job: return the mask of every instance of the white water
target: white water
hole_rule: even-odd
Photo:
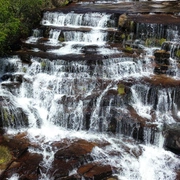
[[[111,15],[103,13],[91,13],[79,14],[72,12],[67,14],[55,12],[46,12],[43,17],[42,24],[46,26],[61,27],[63,27],[84,28],[84,29],[88,28],[91,30],[86,32],[74,31],[67,31],[63,32],[64,41],[63,43],[63,47],[57,50],[51,50],[48,52],[65,55],[66,54],[81,54],[82,46],[87,45],[105,46],[106,42],[107,33],[101,31],[107,29],[107,25]]]
[[[67,14],[56,12],[45,12],[44,15],[42,22],[43,25],[48,26],[57,26],[80,27],[93,27],[99,29],[103,28],[107,25],[103,23],[106,22],[109,20],[110,15],[108,15],[104,13],[91,13],[79,14],[72,12]]]
[[[157,132],[154,145],[150,144],[151,131],[148,127],[144,129],[144,144],[135,141],[130,137],[123,137],[118,130],[113,134],[108,134],[107,130],[110,124],[111,110],[116,110],[117,115],[124,115],[128,114],[129,110],[123,97],[113,96],[108,100],[108,104],[102,109],[102,105],[107,95],[110,91],[117,91],[119,80],[127,80],[132,78],[136,79],[149,76],[153,74],[153,69],[150,58],[146,56],[137,59],[124,57],[112,58],[109,56],[108,58],[90,65],[85,61],[72,61],[67,62],[59,59],[52,61],[40,58],[31,58],[32,64],[28,67],[19,63],[19,59],[16,57],[12,64],[17,64],[16,72],[22,72],[24,66],[28,69],[24,75],[24,80],[18,90],[11,93],[6,87],[1,91],[3,96],[8,92],[15,103],[12,107],[21,107],[28,116],[29,120],[29,127],[19,131],[27,131],[27,135],[32,142],[41,143],[42,150],[30,149],[28,151],[43,154],[43,161],[41,165],[46,168],[47,172],[41,174],[41,180],[53,180],[53,177],[48,177],[48,171],[50,167],[53,161],[55,152],[51,148],[50,144],[54,141],[60,141],[66,138],[71,140],[82,139],[92,142],[98,141],[105,142],[110,145],[103,147],[96,146],[93,150],[91,154],[95,162],[100,162],[105,165],[109,164],[117,170],[113,173],[121,180],[175,180],[175,171],[179,164],[179,160],[176,155],[163,149],[163,138],[161,132]],[[106,33],[96,29],[105,28],[110,15],[96,13],[92,14],[90,13],[84,14],[69,13],[67,14],[46,12],[42,21],[42,25],[61,26],[78,26],[91,27],[93,30],[87,33],[77,32],[64,32],[65,43],[64,47],[59,50],[52,51],[61,54],[80,53],[81,47],[72,48],[74,44],[82,44],[80,45],[95,44],[101,46],[101,51],[105,50],[103,46],[106,42]],[[175,122],[171,113],[172,107],[177,107],[177,105],[171,97],[174,92],[170,89],[158,89],[157,94],[158,100],[155,108],[154,94],[150,92],[150,85],[138,84],[131,86],[130,90],[132,94],[128,102],[135,110],[140,117],[145,118],[151,122],[153,110],[156,116],[155,123],[161,126],[164,121],[170,124]],[[57,44],[61,31],[50,30],[50,42]],[[89,129],[86,128],[84,112],[90,105],[91,111]],[[15,174],[9,180],[17,180],[19,175]],[[18,131],[9,128],[8,133],[12,134]],[[148,49],[146,51],[147,55],[151,55],[152,51]],[[6,72],[3,67],[1,72]],[[50,147],[50,152],[45,150]],[[117,101],[121,103],[114,103]]]
[[[32,37],[31,35],[26,41],[26,43],[36,43],[37,41],[38,40],[42,37],[41,32],[39,29],[33,29]]]

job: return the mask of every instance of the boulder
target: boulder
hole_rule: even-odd
[[[19,174],[20,178],[20,180],[25,180],[23,179],[30,180],[37,180],[40,173],[39,165],[43,158],[41,154],[39,154],[28,152],[28,148],[30,145],[28,140],[26,137],[26,133],[20,133],[12,137],[13,136],[10,136],[4,135],[3,139],[1,143],[3,147],[7,147],[9,152],[10,152],[11,156],[10,160],[8,164],[5,168],[4,172],[0,175],[0,179],[8,179],[15,173]],[[6,160],[9,156],[6,154],[8,153],[3,153],[6,155]]]
[[[165,142],[164,144],[165,148],[179,155],[180,155],[180,124],[178,123],[171,125],[165,127],[166,130],[164,131],[165,137]]]
[[[169,65],[170,63],[169,64],[170,53],[164,50],[156,50],[154,53],[155,58],[155,62],[160,65]]]
[[[80,167],[77,172],[81,175],[86,179],[101,180],[99,179],[107,178],[107,177],[112,175],[112,169],[110,165],[105,165],[94,163],[88,163],[90,164],[86,164]]]
[[[59,159],[60,160],[64,159],[73,160],[71,159],[81,161],[92,159],[90,157],[90,154],[92,150],[95,146],[97,144],[89,142],[85,140],[80,140],[82,139],[78,140],[74,142],[68,146],[62,149],[58,150],[55,154],[55,159]]]
[[[14,161],[8,169],[7,169],[4,177],[11,177],[14,173],[15,172],[20,175],[21,179],[37,180],[39,175],[40,175],[40,170],[39,165],[42,160],[42,155],[34,153],[31,153],[27,152],[20,158],[16,161]]]

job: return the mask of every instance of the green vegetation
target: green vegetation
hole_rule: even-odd
[[[38,24],[41,18],[41,11],[50,4],[51,0],[0,0],[0,55],[3,55],[12,49],[14,44],[21,38],[28,37],[33,27]]]
[[[125,93],[125,88],[124,84],[118,84],[118,94],[120,95],[124,95]]]
[[[161,38],[159,41],[160,46],[167,40],[165,38]]]
[[[4,167],[2,166],[6,164],[9,163],[12,158],[12,156],[8,148],[4,146],[0,146],[0,167]]]
[[[166,40],[167,39],[161,38],[162,39],[151,38],[147,38],[145,42],[145,45],[149,47],[152,46],[161,46]]]
[[[122,39],[125,39],[126,37],[127,36],[123,33],[121,36]]]
[[[60,37],[59,40],[60,42],[64,42],[64,40],[65,42],[64,37]]]
[[[3,116],[4,118],[3,119],[7,122],[8,122],[9,116],[8,109],[7,111],[4,107],[3,109]]]
[[[27,72],[27,68],[25,67],[23,67],[22,70],[23,73],[26,73]]]
[[[134,51],[132,47],[128,45],[126,45],[123,51],[131,54],[135,52]]]
[[[47,62],[43,61],[41,63],[41,68],[45,69],[44,68],[46,67],[46,63]]]
[[[176,57],[180,58],[180,49],[178,49],[175,54],[176,56]]]

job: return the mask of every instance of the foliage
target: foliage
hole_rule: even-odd
[[[41,11],[44,7],[48,5],[48,2],[50,2],[50,0],[0,0],[0,55],[1,55],[5,52],[7,52],[16,41],[21,37],[27,37],[31,31],[32,28],[40,21],[41,17]]]
[[[2,54],[5,48],[7,48],[10,43],[14,37],[14,36],[17,32],[20,25],[20,20],[13,15],[13,13],[11,13],[11,9],[10,7],[11,5],[9,1],[1,0],[0,1],[0,54]]]

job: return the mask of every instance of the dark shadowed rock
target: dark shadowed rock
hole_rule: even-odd
[[[5,74],[0,78],[4,81],[9,79],[10,80],[12,80],[12,74],[8,73],[6,74]]]
[[[158,50],[154,52],[155,60],[156,63],[158,64],[165,65],[169,65],[169,63],[170,53],[164,50]]]
[[[171,151],[179,155],[180,155],[180,124],[177,123],[177,124],[166,126],[165,129],[164,133],[165,135],[165,142],[164,144],[165,148],[166,148]]]

